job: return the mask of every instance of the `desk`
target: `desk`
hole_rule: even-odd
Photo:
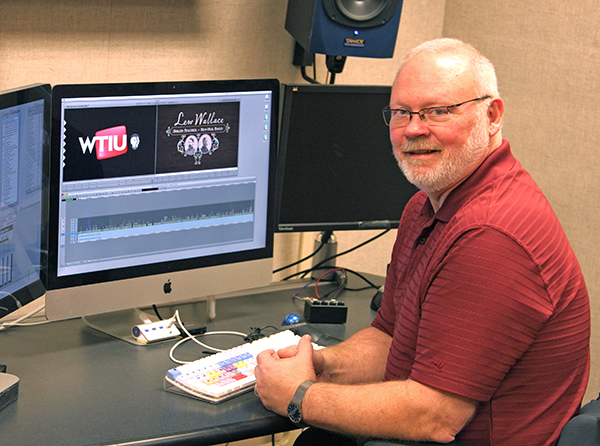
[[[7,364],[9,372],[20,378],[19,399],[0,412],[0,442],[2,446],[25,445],[31,446],[44,445],[210,445],[277,433],[297,428],[288,420],[266,410],[251,391],[217,406],[163,390],[163,378],[167,370],[175,366],[167,355],[175,340],[147,346],[133,346],[87,327],[79,318],[37,326],[12,328],[0,333],[0,363]],[[291,298],[296,289],[265,291],[259,294],[217,300],[217,318],[213,321],[206,321],[205,301],[179,307],[184,323],[194,317],[208,326],[209,331],[222,330],[249,331],[250,327],[279,326],[285,315],[292,312],[302,315],[303,304]],[[345,338],[369,324],[375,314],[368,306],[375,291],[371,289],[359,292],[344,292],[340,297],[348,306],[348,322],[342,325],[321,324],[316,327],[338,337]],[[202,348],[189,341],[174,353],[179,359],[195,359]],[[240,337],[206,338],[209,345],[223,348],[240,342]],[[350,275],[350,287],[362,287],[365,283]],[[377,284],[383,284],[383,277],[369,276]],[[163,317],[170,317],[172,310],[164,307]]]

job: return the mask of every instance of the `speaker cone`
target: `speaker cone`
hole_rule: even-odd
[[[366,28],[384,25],[393,17],[403,0],[323,0],[323,6],[329,18],[333,21],[346,26],[350,26],[358,28]]]

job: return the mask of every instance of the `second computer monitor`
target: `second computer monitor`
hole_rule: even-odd
[[[273,79],[253,80],[126,84],[60,85],[53,88],[53,120],[50,201],[48,292],[46,302],[48,319],[62,319],[185,300],[265,285],[271,282],[273,245],[273,209],[279,82]]]

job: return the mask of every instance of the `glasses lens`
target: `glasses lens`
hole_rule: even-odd
[[[388,112],[389,114],[388,110],[384,109],[382,111],[382,116],[386,125],[389,125],[389,121]]]
[[[382,111],[384,122],[385,120],[386,125],[390,125],[392,117],[392,111],[389,109],[383,109]]]
[[[383,112],[384,119],[387,125],[399,126],[406,125],[409,121],[410,116],[410,112],[406,110],[400,109],[384,109]]]
[[[423,110],[421,114],[425,116],[425,120],[435,123],[439,123],[448,121],[450,117],[449,109],[445,107],[441,108],[435,108]]]

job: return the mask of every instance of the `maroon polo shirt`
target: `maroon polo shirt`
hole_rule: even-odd
[[[504,140],[501,147],[492,153],[476,171],[450,194],[436,214],[424,192],[417,193],[404,210],[387,277],[382,305],[372,325],[393,336],[386,372],[386,380],[409,379],[479,401],[476,416],[456,438],[476,446],[553,445],[557,440],[562,426],[577,412],[586,388],[589,372],[590,315],[588,294],[579,265],[560,223],[540,189],[511,153],[509,143]]]

